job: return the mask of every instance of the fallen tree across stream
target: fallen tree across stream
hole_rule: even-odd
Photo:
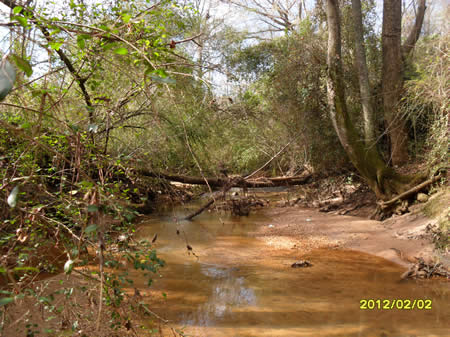
[[[180,175],[176,175],[159,172],[157,173],[143,169],[139,169],[138,173],[144,176],[163,179],[186,184],[203,185],[208,185],[209,187],[222,188],[222,193],[221,198],[223,198],[228,190],[233,187],[250,188],[272,187],[281,186],[289,186],[306,184],[311,182],[313,175],[307,171],[303,175],[288,177],[258,178],[248,179],[239,176],[233,177],[213,178],[215,177],[196,177]],[[212,198],[203,206],[196,211],[184,218],[184,220],[190,220],[207,209],[216,202],[216,198]]]
[[[155,178],[159,178],[171,181],[188,184],[201,185],[208,185],[211,187],[239,187],[256,188],[265,187],[288,186],[307,184],[307,183],[311,182],[313,176],[310,172],[303,175],[288,177],[274,177],[270,178],[238,179],[233,178],[197,177],[181,175],[176,175],[159,172],[153,172],[145,169],[141,169],[137,172],[144,176]],[[231,180],[233,186],[229,186]]]

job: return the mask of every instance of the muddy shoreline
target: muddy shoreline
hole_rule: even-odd
[[[320,212],[314,208],[292,207],[273,208],[263,211],[270,220],[262,224],[258,229],[250,234],[268,244],[271,249],[289,249],[296,250],[300,258],[305,254],[314,249],[324,248],[354,250],[378,256],[398,264],[406,268],[415,262],[415,257],[422,258],[429,263],[438,261],[448,268],[450,264],[450,255],[436,252],[434,244],[426,231],[427,226],[436,222],[422,214],[418,208],[407,214],[390,218],[384,221],[370,220],[364,217],[341,215],[336,215]]]

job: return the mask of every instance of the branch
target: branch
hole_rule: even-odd
[[[231,4],[244,9],[248,11],[269,19],[280,26],[285,28],[289,30],[292,30],[292,26],[289,21],[288,24],[284,19],[284,18],[277,15],[270,14],[269,12],[260,10],[251,7],[233,0],[228,0],[227,2]],[[263,20],[265,23],[269,24],[269,23]]]
[[[93,115],[93,107],[91,99],[85,85],[86,79],[81,78],[70,60],[61,48],[55,51],[59,56],[77,82],[82,92],[87,108],[89,115],[89,119],[92,123]],[[51,35],[46,26],[42,26],[36,16],[31,10],[27,9],[26,12],[35,23],[35,24],[43,34],[45,38],[48,42],[52,42]],[[14,0],[0,0],[0,2],[12,9],[20,5]]]
[[[104,38],[107,36],[111,37],[117,40],[122,42],[127,45],[141,55],[144,60],[148,62],[148,63],[152,68],[157,69],[157,68],[153,63],[147,56],[145,53],[138,48],[132,43],[127,40],[116,34],[97,27],[95,27],[83,24],[65,21],[53,21],[52,24],[71,25],[77,27],[85,28],[89,29],[93,31],[97,31],[99,34],[95,36],[100,36]]]
[[[286,186],[301,185],[307,183],[313,175],[309,173],[304,175],[289,177],[283,177],[263,178],[250,180],[240,179],[233,181],[231,187],[239,187],[258,188],[263,187]],[[158,173],[143,169],[138,169],[137,173],[143,176],[168,180],[187,184],[200,185],[204,185],[208,184],[212,187],[225,187],[228,183],[228,179],[224,179],[209,177],[198,177],[179,175],[174,175],[160,172]]]
[[[202,32],[196,35],[182,40],[176,41],[169,43],[165,45],[172,47],[170,48],[174,48],[176,44],[184,43],[187,42],[191,41],[195,42],[194,40],[204,34]]]
[[[191,214],[184,218],[184,220],[190,221],[191,220],[196,216],[200,214],[209,207],[216,202],[216,198],[213,196],[209,201],[209,202],[199,209]],[[228,179],[227,183],[223,187],[222,192],[220,197],[221,199],[225,198],[226,194],[226,192],[233,187],[236,182],[244,181],[243,180],[243,178],[239,177],[235,177],[237,178]],[[211,194],[213,195],[212,192],[211,190]]]
[[[202,207],[198,209],[198,210],[184,218],[184,220],[188,220],[187,221],[191,220],[195,217],[200,214],[205,210],[211,206],[215,201],[214,197],[213,199],[210,199],[210,201]]]
[[[415,22],[413,27],[409,34],[409,35],[404,43],[401,48],[402,54],[405,59],[414,47],[416,43],[419,38],[423,23],[426,7],[426,0],[419,0],[419,4]]]
[[[263,169],[268,165],[276,158],[291,144],[293,140],[291,140],[279,151],[270,159],[262,166],[258,169],[249,175],[244,178],[246,180],[250,178]]]
[[[418,185],[403,193],[388,201],[380,203],[381,208],[384,209],[392,205],[398,201],[406,198],[418,192],[424,188],[432,184],[437,181],[441,178],[441,175],[438,175]]]

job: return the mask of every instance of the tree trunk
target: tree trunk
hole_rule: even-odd
[[[384,0],[383,9],[382,42],[383,55],[382,84],[383,106],[388,136],[389,136],[391,149],[391,157],[393,165],[401,165],[407,162],[408,158],[408,136],[405,118],[399,114],[398,108],[403,88],[403,79],[404,61],[414,47],[419,37],[422,26],[426,8],[426,0],[420,0],[415,22],[413,27],[403,46],[401,46],[401,0]]]
[[[417,11],[415,23],[409,35],[405,41],[402,48],[403,59],[407,58],[409,54],[414,47],[420,35],[422,28],[425,14],[426,6],[426,0],[419,0],[418,10]]]
[[[401,0],[384,0],[383,11],[382,38],[382,85],[383,107],[386,125],[386,129],[390,140],[391,154],[391,160],[394,165],[401,165],[407,162],[408,158],[408,148],[406,122],[398,112],[398,105],[401,96],[403,81],[403,65],[401,47]]]
[[[386,200],[396,194],[402,193],[418,180],[424,179],[424,175],[412,176],[405,176],[397,174],[394,170],[386,166],[381,157],[374,146],[367,146],[361,138],[351,120],[347,109],[343,79],[343,74],[341,50],[340,22],[338,4],[338,0],[327,0],[328,44],[327,63],[328,67],[327,78],[327,94],[331,120],[341,143],[353,164],[364,178],[375,193],[378,199]]]
[[[160,172],[156,173],[145,169],[140,169],[136,172],[144,176],[163,179],[187,184],[202,185],[208,184],[211,187],[221,187],[229,185],[231,181],[231,187],[239,187],[256,188],[282,186],[290,186],[306,184],[310,182],[313,176],[312,174],[308,173],[303,175],[290,177],[279,177],[256,179],[249,179],[236,177],[234,178],[224,178],[202,177],[196,177],[180,175],[173,175]]]
[[[373,104],[371,99],[369,78],[367,65],[363,32],[361,2],[360,0],[352,0],[352,8],[355,39],[355,59],[358,69],[361,103],[363,112],[364,134],[364,138],[367,146],[374,146],[376,139],[375,129],[373,120],[374,120]]]

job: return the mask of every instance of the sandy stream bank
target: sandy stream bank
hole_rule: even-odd
[[[313,249],[320,248],[350,249],[360,251],[381,257],[406,267],[415,261],[414,257],[422,257],[426,262],[438,261],[448,268],[450,264],[450,257],[449,252],[443,253],[434,251],[434,244],[426,230],[427,225],[434,224],[438,221],[427,217],[422,212],[423,205],[417,205],[411,208],[411,212],[400,216],[394,216],[382,222],[370,220],[365,217],[335,215],[328,213],[322,213],[316,210],[293,206],[268,209],[265,214],[271,221],[261,226],[251,234],[269,245],[273,250],[284,249],[290,249],[297,250],[299,257]]]

